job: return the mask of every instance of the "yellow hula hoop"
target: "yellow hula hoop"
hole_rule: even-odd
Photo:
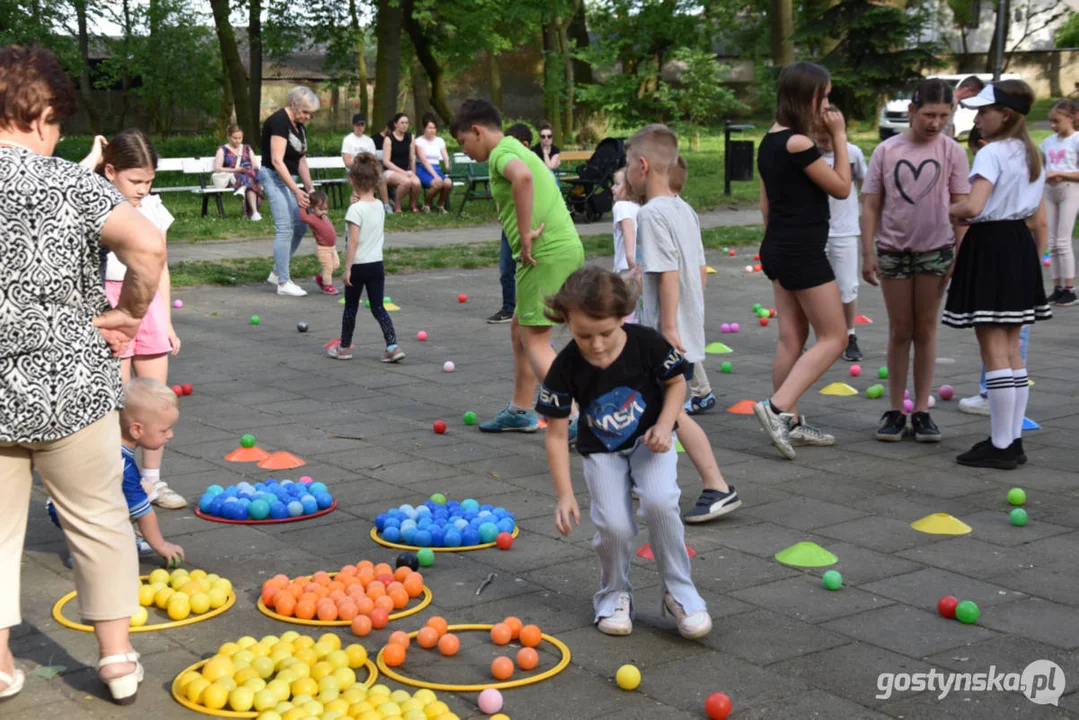
[[[403,550],[418,551],[423,547],[390,542],[380,537],[376,527],[372,527],[370,534],[371,539],[378,544],[386,547]],[[450,547],[436,547],[426,548],[436,552],[458,552],[480,550],[495,547],[497,543],[495,542],[481,544],[468,546]],[[519,534],[519,527],[515,526],[511,536],[516,539]]]
[[[376,659],[379,670],[385,677],[413,687],[448,692],[479,692],[489,688],[502,690],[522,687],[538,683],[562,672],[571,662],[571,652],[566,645],[555,637],[544,633],[541,639],[559,650],[563,656],[555,667],[533,676],[512,680],[479,684],[456,685],[427,682],[402,675],[385,664],[383,657],[384,648],[379,651]],[[488,631],[495,626],[491,624],[461,624],[448,626],[447,631]],[[409,632],[409,638],[415,638],[419,631]]]
[[[171,683],[171,694],[176,701],[187,709],[209,716],[228,718],[256,718],[260,713],[256,711],[250,711],[240,712],[222,709],[218,710],[208,708],[191,702],[183,695],[179,686],[179,680],[188,672],[197,671],[207,663],[209,659],[203,659],[180,671]],[[361,684],[367,688],[371,687],[378,678],[378,669],[371,660],[367,659],[364,664],[369,673],[368,678]]]
[[[223,605],[200,615],[193,614],[182,620],[151,624],[129,628],[129,632],[134,633],[159,631],[187,626],[217,617],[233,606],[236,601],[236,595],[234,591],[230,591]],[[85,632],[94,632],[94,627],[70,620],[64,616],[62,611],[66,604],[77,596],[77,591],[72,591],[58,600],[55,604],[52,611],[53,618],[61,625],[70,629]],[[140,576],[140,581],[149,579],[149,576]]]
[[[351,620],[324,621],[311,619],[311,620],[281,615],[270,609],[266,606],[260,597],[257,603],[258,610],[269,617],[280,621],[298,625],[321,627],[346,627],[351,626]],[[410,616],[424,610],[432,601],[432,591],[424,584],[423,589],[423,600],[412,608],[406,608],[389,616],[389,620],[392,621]]]

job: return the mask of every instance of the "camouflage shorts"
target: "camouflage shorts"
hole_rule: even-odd
[[[943,277],[951,266],[955,256],[954,246],[948,246],[925,252],[877,250],[880,277],[888,279],[908,279],[918,274]]]

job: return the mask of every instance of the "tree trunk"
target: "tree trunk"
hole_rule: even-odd
[[[373,110],[371,126],[381,132],[387,122],[397,110],[397,98],[400,82],[402,10],[399,4],[393,0],[378,0],[378,14],[376,28],[377,52]]]
[[[89,43],[87,13],[88,0],[75,0],[73,4],[76,12],[78,28],[78,42],[80,57],[80,72],[78,85],[83,107],[87,114],[92,134],[96,135],[101,133],[101,120],[95,104],[92,99],[89,58]]]
[[[558,22],[558,31],[559,47],[564,66],[565,86],[563,95],[562,112],[563,142],[571,142],[574,136],[574,69],[568,35],[569,20]]]
[[[579,2],[569,26],[568,33],[577,49],[583,49],[590,46],[590,39],[587,28],[586,17],[586,6],[583,2]],[[578,59],[573,59],[574,84],[584,84],[590,84],[594,82],[593,70],[590,64]]]
[[[771,13],[770,24],[772,64],[777,68],[789,64],[793,61],[794,50],[792,37],[793,33],[793,17],[792,0],[770,0]]]
[[[829,35],[823,39],[821,47],[821,55],[826,56],[832,53],[838,47],[840,39],[837,35]],[[821,13],[826,13],[840,3],[840,0],[825,0],[821,9]]]
[[[250,97],[247,76],[241,61],[234,33],[229,20],[230,5],[229,0],[210,0],[225,73],[234,99],[237,124],[254,137],[258,135],[261,129],[257,124],[257,119],[251,116],[250,103],[242,100]]]
[[[488,76],[491,96],[491,102],[501,111],[503,102],[501,73],[498,58],[492,51],[488,50],[487,53]]]
[[[547,120],[552,126],[554,144],[563,144],[562,125],[560,121],[560,88],[562,81],[563,66],[560,62],[559,54],[558,30],[553,18],[543,25],[544,69],[544,113]]]
[[[261,118],[262,79],[262,68],[263,52],[261,32],[261,22],[262,0],[249,0],[249,19],[248,32],[249,54],[249,88],[248,101],[250,117],[256,126],[244,130],[253,135],[259,132],[259,125]]]
[[[227,128],[232,124],[235,102],[233,97],[230,83],[226,80],[223,84],[223,94],[221,106],[221,110],[218,121],[219,129],[219,136],[223,137],[227,137]],[[253,138],[258,129],[252,129],[250,135]]]
[[[417,135],[422,133],[422,117],[429,112],[430,104],[427,80],[423,67],[415,56],[413,57],[410,66],[410,70],[414,113],[413,111],[414,125],[417,129]]]
[[[121,74],[121,86],[122,90],[121,109],[117,125],[121,128],[126,127],[126,118],[130,108],[130,92],[131,80],[127,62],[124,62]],[[122,8],[123,24],[123,36],[122,47],[125,60],[131,58],[133,32],[130,5],[130,0],[123,0]]]
[[[405,0],[403,11],[403,25],[412,42],[416,57],[426,72],[431,85],[430,98],[430,104],[442,119],[444,123],[450,123],[453,114],[449,108],[444,80],[444,71],[439,62],[432,52],[435,43],[427,35],[412,11],[413,4],[412,0]]]
[[[363,28],[360,26],[356,0],[349,0],[350,24],[354,39],[358,65],[358,78],[360,105],[360,113],[366,117],[369,111],[368,90],[368,72],[365,53],[365,40]]]
[[[1007,62],[1007,40],[1011,22],[1011,0],[998,0],[997,7],[997,13],[1004,12],[1004,41],[1003,46],[1006,66]],[[994,72],[996,52],[997,52],[997,37],[996,26],[995,23],[990,46],[986,58],[985,72],[990,73]]]

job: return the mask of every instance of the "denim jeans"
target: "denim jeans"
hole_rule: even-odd
[[[1029,341],[1030,325],[1024,325],[1021,330],[1020,335],[1020,354],[1025,364],[1027,359],[1028,343]],[[987,397],[986,375],[986,369],[983,363],[979,382],[980,394],[983,397]]]
[[[274,268],[280,283],[290,282],[289,262],[299,246],[307,230],[307,225],[300,220],[299,207],[295,197],[274,169],[263,167],[259,173],[259,179],[262,184],[265,197],[269,203],[275,226],[274,255]]]
[[[502,289],[503,305],[503,311],[513,313],[516,305],[516,291],[515,280],[516,264],[507,237],[503,231],[501,238],[500,257],[500,281]]]

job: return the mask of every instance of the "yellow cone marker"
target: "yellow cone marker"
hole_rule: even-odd
[[[961,535],[970,533],[973,529],[969,525],[946,513],[936,513],[927,516],[911,524],[912,528],[924,533],[942,535]]]
[[[846,383],[838,382],[834,382],[824,388],[819,393],[823,395],[840,396],[850,396],[857,395],[858,391]]]

